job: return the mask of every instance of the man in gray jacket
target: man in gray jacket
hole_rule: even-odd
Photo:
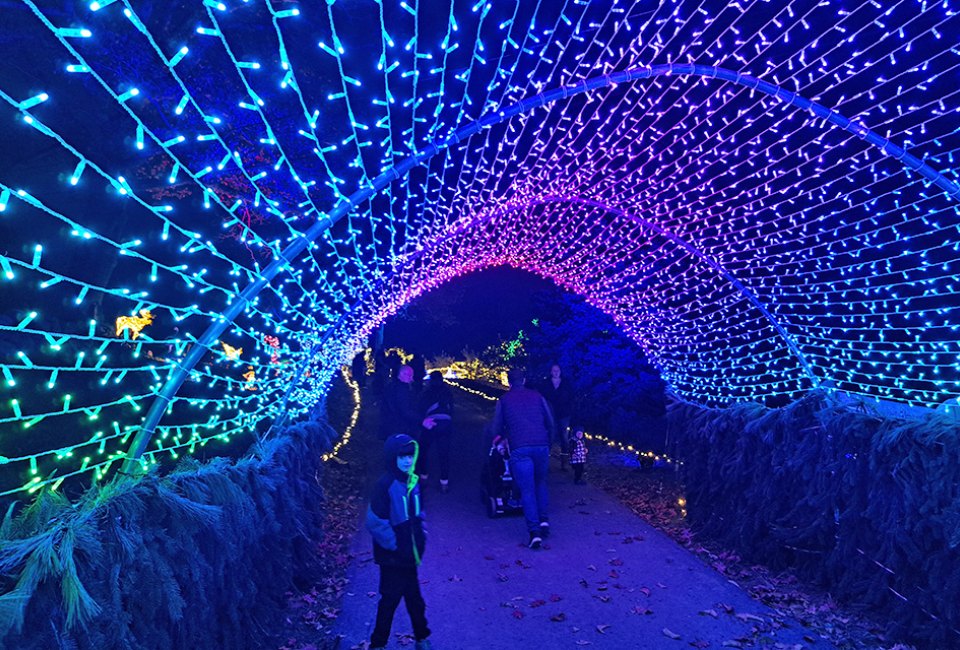
[[[540,393],[525,386],[525,374],[522,369],[514,368],[508,372],[509,389],[497,402],[493,425],[494,436],[506,436],[510,450],[510,471],[520,491],[521,501],[529,535],[529,547],[533,549],[540,548],[543,539],[549,532],[547,475],[548,470],[550,441],[555,429],[554,421],[548,404]]]

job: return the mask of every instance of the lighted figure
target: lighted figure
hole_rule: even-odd
[[[256,372],[252,366],[248,366],[248,371],[243,374],[243,378],[248,382],[245,384],[244,389],[249,391],[253,391],[258,390],[255,383],[256,377]]]
[[[279,351],[280,343],[277,336],[264,335],[263,342],[268,346],[273,349],[270,360],[271,365],[279,363]]]
[[[238,360],[243,351],[243,348],[235,348],[224,342],[221,342],[225,355],[228,360]]]
[[[116,320],[116,336],[121,337],[124,331],[130,330],[131,334],[131,338],[135,340],[143,329],[152,323],[154,319],[150,310],[143,309],[139,312],[140,316],[119,316]]]

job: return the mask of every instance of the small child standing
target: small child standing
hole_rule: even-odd
[[[570,442],[570,464],[574,471],[574,483],[580,485],[584,484],[583,475],[588,450],[585,442],[583,427],[576,426]]]
[[[375,484],[366,518],[366,526],[373,538],[374,559],[380,568],[379,592],[380,596],[375,625],[370,642],[371,648],[385,648],[388,641],[395,611],[401,600],[405,601],[414,631],[416,650],[429,650],[431,644],[427,639],[430,634],[425,615],[425,603],[420,590],[418,570],[425,547],[425,534],[421,509],[418,478],[414,470],[418,449],[418,443],[408,435],[398,434],[387,439],[385,446],[386,473]]]

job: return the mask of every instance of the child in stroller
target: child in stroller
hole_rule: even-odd
[[[493,438],[489,452],[483,466],[481,478],[482,492],[482,498],[486,506],[488,516],[492,518],[506,514],[513,514],[522,511],[519,494],[509,468],[509,445],[505,438],[498,436]]]

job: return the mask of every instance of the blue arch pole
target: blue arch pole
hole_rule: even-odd
[[[361,203],[371,198],[393,182],[402,178],[413,168],[426,162],[438,153],[467,139],[481,130],[506,121],[517,115],[582,93],[653,77],[675,75],[691,75],[725,80],[767,94],[785,103],[811,112],[816,116],[857,136],[899,161],[945,191],[952,198],[960,200],[960,186],[899,146],[862,125],[811,100],[758,78],[720,67],[691,64],[664,64],[655,66],[631,69],[596,77],[529,97],[462,127],[445,139],[431,145],[378,176],[367,186],[353,193],[278,254],[277,258],[262,270],[258,278],[249,284],[221,315],[198,339],[184,360],[172,373],[154,399],[141,427],[131,442],[122,471],[132,473],[166,410],[193,368],[226,329],[281,270],[292,263],[313,241]]]

